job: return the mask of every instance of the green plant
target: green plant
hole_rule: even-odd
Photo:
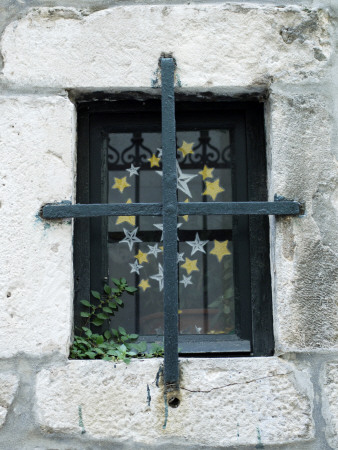
[[[85,359],[122,360],[129,365],[131,357],[150,357],[163,356],[163,347],[155,342],[147,353],[147,342],[137,342],[138,334],[128,334],[124,328],[120,326],[118,329],[108,329],[102,334],[92,332],[91,326],[100,327],[106,323],[109,325],[111,318],[125,305],[121,297],[124,292],[133,295],[138,289],[128,286],[127,282],[124,278],[118,279],[112,278],[115,288],[105,285],[103,295],[96,291],[91,291],[92,296],[97,300],[95,304],[83,299],[81,303],[86,307],[86,311],[81,312],[81,316],[85,319],[84,325],[74,337],[73,345],[70,350],[70,359]]]

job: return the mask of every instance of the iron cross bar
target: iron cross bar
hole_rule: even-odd
[[[175,63],[173,58],[161,58],[162,96],[162,165],[163,169],[162,186],[162,203],[112,204],[79,204],[73,205],[64,203],[44,205],[41,216],[47,219],[92,217],[122,215],[153,216],[163,216],[164,276],[164,380],[166,389],[177,388],[179,384],[178,345],[178,280],[177,257],[177,216],[182,215],[208,215],[212,214],[251,215],[298,215],[301,211],[301,205],[295,201],[255,202],[201,202],[181,203],[177,201],[176,139],[174,84],[174,77]]]

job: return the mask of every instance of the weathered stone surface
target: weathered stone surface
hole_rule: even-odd
[[[168,420],[164,428],[165,408],[162,386],[157,387],[155,381],[161,360],[135,360],[128,366],[123,363],[113,363],[101,361],[71,361],[66,366],[42,371],[37,376],[37,418],[42,430],[75,434],[79,434],[85,430],[88,436],[153,444],[166,442],[185,443],[215,446],[248,445],[293,442],[311,439],[313,435],[313,428],[310,403],[311,387],[307,373],[301,373],[302,385],[298,384],[298,374],[291,364],[280,361],[276,358],[226,359],[186,359],[181,362],[182,383],[178,396],[181,401],[179,408],[168,408]]]
[[[323,10],[313,10],[297,7],[278,7],[241,4],[202,4],[196,5],[140,5],[120,6],[92,13],[72,8],[36,8],[25,17],[9,25],[1,38],[5,80],[22,85],[77,87],[148,87],[158,84],[158,59],[162,52],[172,52],[178,63],[178,76],[183,86],[196,87],[266,85],[273,79],[281,79],[293,82],[318,78],[326,67],[331,54],[328,14]]]
[[[12,403],[16,395],[19,384],[19,380],[17,376],[13,374],[9,373],[1,373],[0,376],[0,428],[4,424],[7,414],[8,408]]]
[[[338,361],[326,363],[324,370],[323,383],[323,394],[322,413],[327,422],[326,436],[332,448],[338,448]]]
[[[37,354],[46,353],[58,350],[67,353],[71,330],[72,290],[72,226],[66,223],[48,224],[39,219],[39,210],[43,204],[54,201],[71,200],[73,193],[73,166],[75,139],[74,128],[74,108],[71,102],[61,97],[46,97],[28,96],[0,98],[0,144],[1,166],[0,172],[1,188],[0,198],[1,206],[1,223],[0,244],[2,260],[0,266],[0,357],[11,356],[18,352],[25,352]]]
[[[338,257],[338,211],[337,204],[338,168],[336,158],[332,152],[331,131],[330,101],[323,96],[310,94],[298,95],[293,94],[281,95],[277,92],[272,94],[267,114],[267,133],[269,157],[269,190],[271,199],[275,193],[293,199],[305,201],[306,213],[304,217],[271,219],[272,231],[272,275],[274,295],[274,311],[276,346],[278,352],[300,349],[337,348],[338,344]]]

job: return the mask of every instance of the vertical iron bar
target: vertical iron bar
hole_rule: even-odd
[[[161,58],[162,98],[162,159],[163,173],[162,182],[163,214],[164,278],[164,380],[166,388],[171,387],[178,387],[178,285],[177,262],[177,180],[176,157],[176,135],[175,112],[174,85],[174,68],[175,64],[173,58]]]

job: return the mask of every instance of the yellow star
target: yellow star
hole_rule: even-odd
[[[219,185],[219,179],[217,179],[213,182],[206,181],[206,188],[202,195],[207,195],[211,196],[214,201],[219,193],[224,191],[224,189],[220,186]]]
[[[159,247],[163,252],[164,248],[163,246],[162,246]]]
[[[207,178],[213,178],[212,171],[213,173],[214,168],[208,168],[205,164],[203,170],[198,173],[201,174],[203,178],[204,181]]]
[[[182,216],[185,221],[187,222],[188,220],[189,215],[188,217],[188,215],[184,215]],[[185,203],[188,203],[189,202],[189,198],[185,198],[187,199],[183,202]]]
[[[118,189],[122,194],[126,187],[130,187],[131,185],[126,181],[126,177],[121,178],[121,179],[114,177],[115,184],[111,187],[114,189]]]
[[[190,275],[191,272],[195,271],[199,271],[198,267],[197,266],[197,259],[195,260],[190,260],[190,259],[186,257],[185,259],[185,263],[182,265],[180,266],[186,269],[188,275]]]
[[[150,166],[153,167],[155,166],[160,167],[159,164],[160,158],[156,157],[156,156],[154,153],[151,158],[148,158],[149,163],[150,161]]]
[[[187,142],[183,140],[182,146],[179,149],[178,147],[178,151],[180,151],[184,157],[188,154],[192,154],[194,153],[192,149],[192,148],[194,144],[193,142],[191,143],[187,143]]]
[[[149,279],[142,279],[138,286],[142,288],[143,292],[148,288],[150,288],[149,281]]]
[[[139,250],[137,255],[135,255],[135,258],[138,259],[140,265],[141,264],[143,263],[141,262],[147,262],[147,263],[149,262],[147,258],[148,253],[144,253],[140,250]]]
[[[215,240],[214,241],[214,247],[210,252],[210,254],[216,255],[217,258],[219,262],[221,262],[223,258],[223,256],[227,255],[231,255],[231,254],[227,247],[228,243],[228,240],[222,242]]]
[[[124,222],[126,222],[132,225],[133,226],[135,226],[135,216],[118,216],[118,217],[116,221],[116,225],[120,224]],[[128,204],[132,203],[132,200],[129,198],[126,203]]]

